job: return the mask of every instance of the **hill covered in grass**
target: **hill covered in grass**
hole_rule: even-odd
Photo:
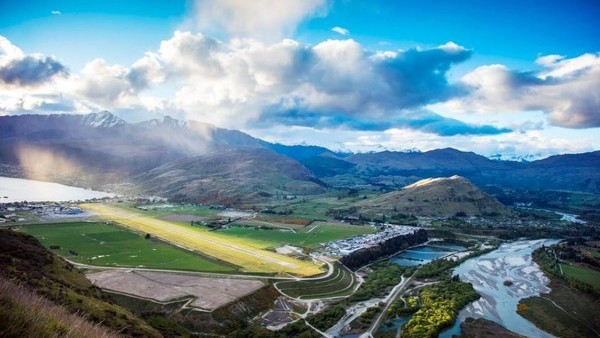
[[[296,161],[266,149],[241,149],[223,151],[181,159],[165,164],[140,175],[136,179],[142,189],[150,194],[158,194],[180,200],[208,203],[233,204],[252,203],[279,195],[294,195],[317,194],[325,191],[324,184],[315,178],[309,170]]]
[[[421,180],[405,187],[400,190],[387,193],[378,197],[361,201],[355,204],[359,214],[369,217],[377,217],[381,215],[392,216],[399,214],[422,216],[432,216],[447,217],[452,216],[499,215],[508,214],[508,209],[494,198],[483,191],[463,177],[457,176],[443,178],[432,178]]]
[[[66,336],[73,327],[81,327],[82,333],[95,331],[99,334],[87,336],[112,336],[123,335],[128,336],[161,337],[162,334],[125,308],[114,304],[105,299],[101,291],[90,283],[85,276],[69,263],[48,251],[33,236],[9,230],[0,229],[0,293],[0,332],[7,333],[9,337],[17,337],[38,336],[43,337]],[[75,331],[69,336],[86,336],[85,334],[79,335]]]
[[[64,307],[60,306],[37,294],[20,283],[0,277],[0,332],[2,337],[37,337],[60,336],[85,337],[97,337],[101,338],[118,337],[116,333],[105,327],[91,322],[79,315],[71,313]]]

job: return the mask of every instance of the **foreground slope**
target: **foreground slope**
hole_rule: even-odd
[[[27,321],[28,316],[13,311],[25,311],[33,314],[44,307],[50,312],[40,312],[40,318],[33,319],[39,323],[58,315],[58,320],[49,326],[38,328],[43,331],[48,330],[43,336],[63,336],[79,318],[68,316],[66,312],[83,314],[89,321],[94,322],[126,336],[161,337],[160,333],[129,311],[104,299],[102,293],[87,280],[84,275],[67,262],[48,251],[32,236],[13,231],[0,229],[0,272],[5,284],[0,291],[0,313],[7,311],[4,315],[17,321],[12,323],[10,330],[16,329],[17,322]],[[20,299],[13,294],[5,294],[12,291],[25,290]],[[27,305],[37,304],[42,308],[32,309]],[[0,319],[0,325],[10,325],[10,323]],[[27,332],[23,331],[21,336],[28,336]],[[97,334],[102,335],[103,331],[99,329]],[[23,327],[24,331],[32,327]]]
[[[41,296],[19,283],[0,277],[0,336],[5,337],[42,337],[53,336],[96,337],[102,338],[119,337],[116,333],[104,327],[90,322],[80,315],[71,313],[65,308],[56,304]]]
[[[411,214],[421,216],[442,216],[446,217],[464,213],[469,216],[491,214],[508,214],[507,208],[495,199],[461,176],[454,176],[446,178],[431,178],[422,180],[407,186],[400,190],[388,193],[372,199],[361,201],[355,204],[361,214],[373,216],[378,215]]]

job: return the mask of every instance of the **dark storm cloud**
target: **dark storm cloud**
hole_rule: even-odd
[[[424,50],[411,49],[400,53],[395,57],[382,59],[374,64],[374,70],[383,80],[389,89],[385,96],[380,97],[386,106],[392,108],[408,108],[445,100],[461,93],[461,88],[449,84],[446,74],[452,65],[466,61],[471,56],[472,52],[465,49],[448,50],[440,48]]]
[[[53,76],[61,74],[67,74],[67,69],[58,61],[51,57],[25,56],[21,58],[12,60],[0,68],[0,81],[6,84],[25,86],[33,86],[45,83],[50,80]]]
[[[306,111],[290,110],[286,112],[278,111],[265,115],[251,126],[261,128],[268,128],[276,124],[300,126],[319,128],[341,128],[364,131],[384,131],[393,128],[405,128],[417,130],[442,136],[469,135],[496,135],[511,132],[510,128],[499,128],[489,125],[479,125],[469,124],[462,121],[442,116],[426,110],[398,112],[393,118],[384,120],[368,119],[360,117],[340,114],[325,114]]]

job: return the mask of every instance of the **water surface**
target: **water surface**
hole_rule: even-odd
[[[401,252],[389,259],[391,262],[403,266],[414,266],[426,264],[435,259],[445,256],[454,252],[466,250],[465,248],[457,245],[435,244],[425,245],[412,248]]]
[[[110,193],[102,192],[80,188],[54,183],[15,178],[3,177],[0,176],[0,203],[21,202],[21,201],[36,202],[49,201],[53,202],[86,200],[95,198],[112,197],[116,195]]]
[[[531,240],[504,244],[498,249],[486,254],[465,261],[454,270],[454,275],[459,275],[461,280],[472,283],[475,289],[482,297],[461,310],[454,326],[439,336],[443,338],[448,338],[460,332],[460,324],[466,317],[480,318],[482,317],[495,322],[514,332],[530,337],[553,337],[516,313],[517,305],[520,299],[538,295],[551,290],[547,287],[549,280],[532,260],[531,255],[532,251],[544,245],[548,246],[557,243],[559,240]],[[510,287],[504,285],[505,280],[509,280],[513,283]]]

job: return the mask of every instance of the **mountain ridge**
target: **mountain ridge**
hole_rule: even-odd
[[[210,124],[194,121],[182,121],[168,117],[129,124],[108,111],[83,115],[68,114],[0,116],[0,163],[22,177],[41,179],[88,187],[127,182],[149,187],[141,189],[141,193],[163,193],[144,183],[156,181],[160,187],[164,184],[148,176],[150,172],[157,175],[168,168],[169,163],[186,166],[185,159],[206,156],[216,158],[232,150],[243,151],[258,162],[267,158],[274,163],[295,163],[284,170],[265,171],[285,181],[292,180],[305,188],[301,189],[273,189],[267,177],[255,170],[244,173],[254,175],[252,182],[264,181],[269,188],[266,194],[294,194],[304,191],[319,191],[324,185],[352,188],[355,183],[374,187],[399,188],[424,178],[460,175],[484,189],[488,186],[519,187],[534,189],[559,189],[600,193],[600,151],[577,154],[554,155],[544,159],[528,162],[499,160],[451,148],[436,149],[424,152],[388,151],[350,154],[336,152],[321,146],[287,145],[267,142],[238,130],[223,129]],[[186,191],[185,196],[194,196],[198,193]],[[266,157],[264,150],[272,151]],[[222,163],[214,165],[224,168]],[[169,190],[178,191],[181,187]],[[311,175],[305,175],[307,169]]]

